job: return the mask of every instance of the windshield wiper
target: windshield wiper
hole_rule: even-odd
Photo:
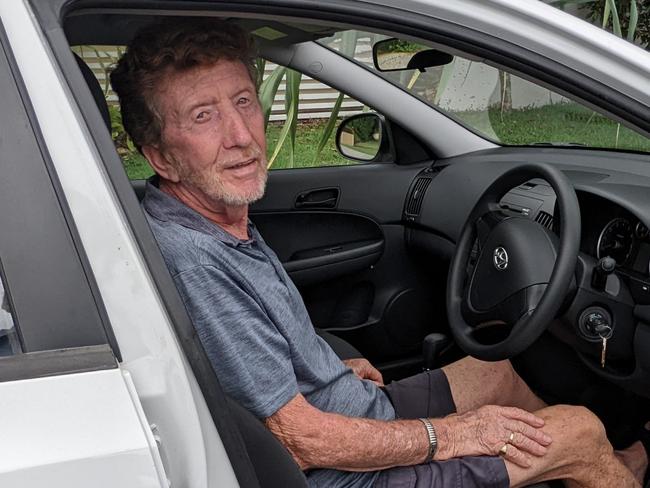
[[[586,147],[587,145],[583,143],[573,142],[537,142],[530,144],[533,146],[542,146],[563,147]]]

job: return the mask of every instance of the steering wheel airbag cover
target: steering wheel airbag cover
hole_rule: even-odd
[[[490,310],[517,292],[534,285],[548,283],[557,255],[556,248],[551,236],[539,225],[526,217],[512,217],[504,220],[495,226],[484,245],[478,260],[470,283],[469,304],[472,309],[479,311]]]

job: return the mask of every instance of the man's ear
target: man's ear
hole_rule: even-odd
[[[179,176],[176,167],[163,153],[158,147],[147,145],[142,146],[142,151],[146,159],[157,174],[164,179],[176,183],[179,181]]]

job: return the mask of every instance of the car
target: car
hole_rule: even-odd
[[[391,380],[449,362],[467,353],[489,360],[508,359],[546,401],[585,404],[601,417],[615,446],[629,442],[650,413],[650,54],[639,47],[536,0],[329,0],[202,1],[150,0],[25,0],[0,3],[0,331],[1,486],[11,487],[139,487],[306,486],[305,478],[282,446],[253,417],[224,394],[189,319],[139,205],[144,181],[130,180],[110,133],[119,123],[105,102],[108,93],[79,55],[82,46],[114,46],[125,46],[140,26],[171,16],[215,16],[240,24],[256,38],[262,58],[315,80],[314,96],[324,93],[323,84],[347,95],[339,105],[351,115],[339,124],[335,141],[342,155],[337,163],[271,171],[265,197],[251,208],[251,217],[298,286],[315,325],[367,357]],[[303,120],[298,106],[281,120]]]

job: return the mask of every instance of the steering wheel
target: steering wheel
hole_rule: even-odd
[[[481,196],[464,224],[449,271],[446,302],[451,331],[460,347],[467,353],[482,360],[494,361],[509,358],[523,352],[541,335],[560,310],[574,275],[580,243],[580,210],[575,192],[571,184],[560,171],[547,164],[528,163],[509,170],[494,181]],[[527,216],[504,211],[498,203],[509,190],[533,178],[541,178],[547,181],[555,191],[560,218],[560,238]],[[488,325],[512,326],[506,338],[486,341],[480,331]]]

